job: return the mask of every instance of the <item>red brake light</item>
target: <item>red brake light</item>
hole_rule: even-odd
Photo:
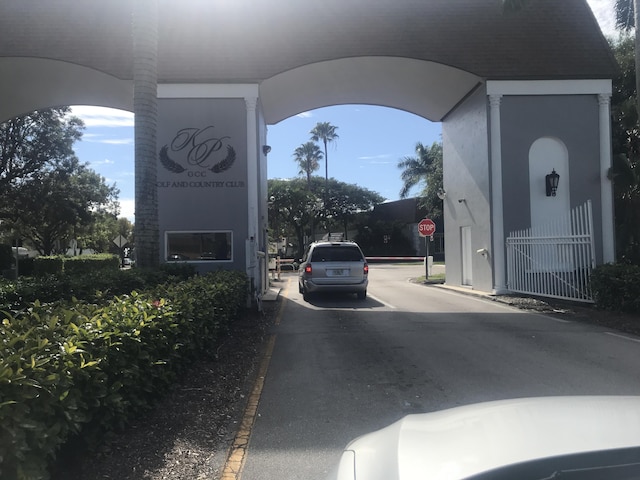
[[[306,274],[311,274],[312,272],[312,266],[309,264],[306,265],[304,270]]]
[[[364,274],[368,274],[369,269],[368,264],[365,263],[363,268]]]

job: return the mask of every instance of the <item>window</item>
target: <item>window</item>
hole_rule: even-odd
[[[313,251],[311,261],[314,262],[353,262],[364,261],[363,257],[358,247],[352,246],[329,246],[325,247],[316,247]]]
[[[228,231],[222,232],[167,232],[166,238],[167,261],[232,261],[232,232]]]

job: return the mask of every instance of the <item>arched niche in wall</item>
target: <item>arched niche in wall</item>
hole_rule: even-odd
[[[569,271],[572,267],[571,252],[566,247],[552,244],[540,239],[567,236],[571,234],[571,227],[570,222],[566,221],[570,213],[569,164],[568,151],[564,143],[560,139],[549,137],[542,137],[533,142],[529,151],[529,182],[531,230],[530,236],[539,239],[533,242],[529,255],[531,262],[530,271],[547,272]],[[560,176],[555,196],[547,196],[546,176],[555,171]]]
[[[529,152],[530,211],[531,226],[534,230],[554,222],[558,218],[568,214],[570,210],[569,167],[568,151],[564,143],[559,139],[550,137],[541,137],[532,143]],[[559,176],[559,183],[555,196],[547,196],[546,189],[546,176],[554,170]]]

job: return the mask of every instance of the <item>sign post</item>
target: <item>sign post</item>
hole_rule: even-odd
[[[430,218],[425,218],[420,221],[418,225],[418,229],[419,235],[425,238],[425,248],[426,252],[425,259],[425,276],[428,281],[429,275],[429,239],[426,237],[430,237],[430,241],[433,241],[433,236],[436,230],[436,226],[434,222]]]
[[[120,249],[121,261],[121,266],[124,267],[124,251],[123,247],[128,243],[128,239],[122,235],[120,233],[118,236],[113,239],[113,243]]]

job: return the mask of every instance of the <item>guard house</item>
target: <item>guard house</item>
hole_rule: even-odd
[[[319,3],[288,0],[181,1],[169,0],[110,0],[106,2],[0,0],[0,121],[48,106],[87,104],[127,109],[136,113],[136,237],[139,253],[147,264],[181,259],[196,264],[202,271],[219,268],[244,269],[251,277],[257,299],[266,288],[268,125],[305,111],[334,104],[373,104],[402,109],[443,124],[444,164],[444,213],[448,283],[485,291],[518,291],[544,277],[564,286],[573,272],[581,272],[597,263],[614,261],[612,186],[606,175],[610,164],[610,93],[616,65],[586,0],[536,0],[515,13],[503,13],[500,0],[328,0]],[[542,238],[569,239],[567,244],[535,244]],[[579,237],[583,251],[567,246]],[[573,224],[589,225],[576,233]]]

